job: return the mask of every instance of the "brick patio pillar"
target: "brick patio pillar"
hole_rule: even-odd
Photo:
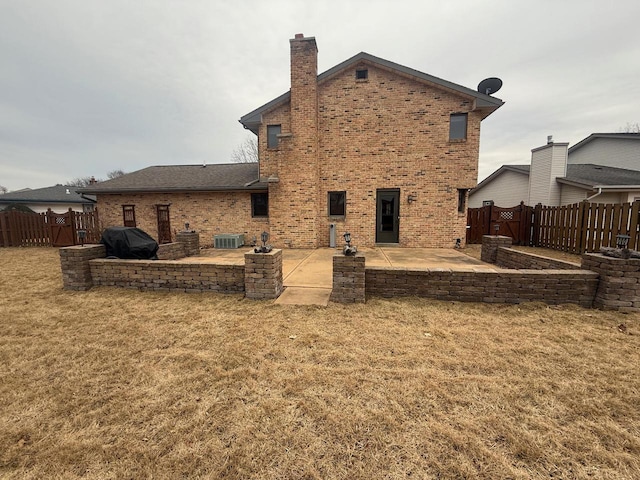
[[[482,238],[481,261],[494,264],[496,263],[498,247],[511,247],[513,238],[505,236],[485,235]]]
[[[340,253],[333,256],[333,288],[330,299],[331,301],[339,303],[365,303],[365,256],[359,252],[354,256],[346,256]]]
[[[199,238],[199,234],[194,231],[184,231],[176,233],[176,242],[184,244],[185,256],[194,256],[198,255],[200,251]]]
[[[255,253],[252,251],[245,254],[245,293],[247,298],[254,299],[274,299],[279,297],[283,289],[282,258],[282,250],[278,249],[274,249],[268,253]]]
[[[90,245],[64,247],[59,249],[60,258],[63,281],[63,289],[68,290],[76,290],[85,291],[90,289],[93,285],[89,261],[93,259],[106,257],[106,250],[104,245]]]
[[[582,256],[582,268],[593,271],[599,274],[599,283],[593,303],[593,307],[605,310],[615,310],[623,312],[640,312],[640,265],[640,259],[636,258],[625,259],[610,257],[594,253],[587,253]]]

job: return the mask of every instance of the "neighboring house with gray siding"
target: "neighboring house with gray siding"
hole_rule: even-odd
[[[523,202],[529,205],[540,203],[547,205],[565,205],[587,200],[597,203],[622,203],[640,200],[640,134],[593,134],[568,149],[568,143],[555,143],[550,140],[546,145],[532,150],[531,165],[504,165],[476,186],[469,194],[469,208],[476,208],[491,202],[499,207],[511,207]]]

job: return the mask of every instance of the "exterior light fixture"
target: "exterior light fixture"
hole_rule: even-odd
[[[616,237],[616,245],[618,249],[627,249],[630,238],[630,236],[628,235],[622,234],[618,234]]]
[[[86,237],[87,231],[83,229],[77,231],[78,236],[79,240],[80,238],[81,246],[84,246],[84,241]]]
[[[190,225],[189,222],[186,222],[185,225],[185,231],[188,232],[189,230]]]
[[[413,194],[409,194],[407,198],[407,202],[410,204],[415,201],[417,200],[417,196]]]
[[[357,249],[355,246],[351,246],[351,234],[347,231],[343,236],[346,243],[346,244],[343,249],[343,254],[346,256],[353,256],[357,253]]]
[[[498,236],[498,231],[499,233],[500,225],[498,224],[496,224],[494,225],[495,235]]]
[[[272,247],[271,245],[267,245],[267,241],[269,240],[269,233],[265,231],[264,230],[261,234],[261,236],[262,246],[254,249],[255,254],[256,253],[268,253],[272,251]]]

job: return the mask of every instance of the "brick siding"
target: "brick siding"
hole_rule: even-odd
[[[378,189],[400,189],[399,245],[409,247],[435,247],[452,248],[459,237],[464,245],[466,234],[466,211],[458,213],[458,189],[469,189],[476,185],[481,113],[471,111],[474,104],[471,100],[367,63],[353,66],[318,84],[311,77],[311,63],[315,61],[315,42],[309,38],[292,41],[292,78],[291,105],[282,105],[264,114],[259,134],[259,147],[262,177],[276,175],[280,182],[269,184],[271,239],[274,245],[307,248],[329,246],[329,223],[338,223],[338,232],[351,231],[356,245],[373,246],[376,242],[376,195]],[[449,141],[449,114],[467,112],[468,116],[467,137],[465,141]],[[344,218],[329,218],[327,208],[327,196],[329,191],[346,191],[346,214]],[[292,133],[291,137],[282,138],[277,149],[267,149],[266,135],[267,125],[282,124],[282,133]],[[368,80],[355,80],[355,69],[368,68]],[[415,196],[415,202],[408,203],[408,194]]]
[[[169,210],[172,239],[176,240],[176,234],[184,229],[185,223],[189,223],[190,227],[199,233],[199,242],[204,246],[213,246],[213,236],[217,234],[233,233],[244,234],[246,245],[255,236],[259,237],[261,232],[268,229],[268,218],[251,218],[251,192],[230,192],[208,193],[194,192],[190,193],[102,194],[98,194],[99,216],[102,228],[124,225],[123,218],[122,205],[134,205],[137,227],[143,230],[157,240],[158,230],[156,208],[156,204],[170,204]]]

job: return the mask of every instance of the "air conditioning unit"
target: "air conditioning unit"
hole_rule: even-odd
[[[244,245],[244,234],[220,234],[218,235],[214,235],[214,248],[219,249],[235,249],[240,247]]]

